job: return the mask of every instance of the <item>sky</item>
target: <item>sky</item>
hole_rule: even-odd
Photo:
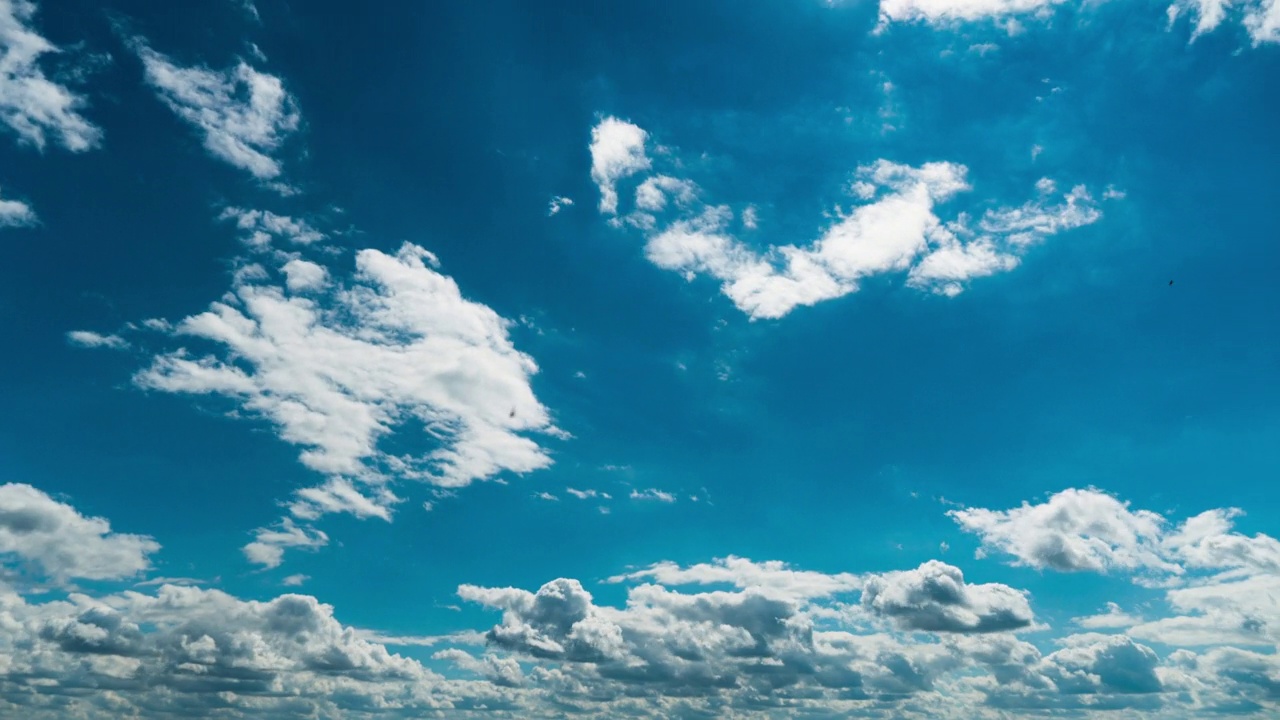
[[[327,0],[0,0],[0,630],[0,716],[28,718],[1123,718],[1276,717],[1280,700],[1280,256],[1274,214],[1280,199],[1280,0],[856,0],[384,3],[369,7]]]

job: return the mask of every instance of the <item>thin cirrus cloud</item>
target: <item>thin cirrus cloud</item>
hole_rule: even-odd
[[[83,152],[99,146],[103,132],[80,113],[87,104],[86,99],[65,86],[49,79],[39,67],[40,57],[60,50],[31,27],[37,9],[35,3],[24,0],[0,0],[0,118],[23,142],[42,150],[53,141],[71,152]]]
[[[1096,201],[1083,185],[1061,194],[1050,178],[1036,183],[1036,196],[1020,206],[991,209],[974,224],[965,214],[944,222],[936,213],[937,206],[970,189],[965,165],[936,161],[915,167],[883,160],[857,168],[852,192],[860,204],[827,228],[809,246],[783,245],[757,249],[738,239],[730,229],[735,215],[729,207],[700,202],[697,185],[686,179],[658,173],[646,177],[635,190],[634,210],[611,223],[638,228],[646,237],[645,255],[652,264],[692,279],[705,275],[720,282],[722,293],[753,319],[778,319],[797,309],[857,292],[861,280],[885,273],[905,274],[909,286],[948,296],[960,294],[971,280],[1015,269],[1028,250],[1053,235],[1096,222],[1102,217]],[[646,153],[647,132],[631,123],[608,116],[592,131],[592,175],[601,193],[601,213],[617,215],[619,179],[647,171],[652,164]],[[744,227],[759,227],[754,210],[744,213]]]
[[[301,117],[295,100],[286,90],[280,78],[257,70],[243,61],[225,70],[180,66],[139,39],[134,41],[135,50],[143,63],[146,79],[167,107],[202,134],[205,148],[213,155],[263,181],[271,181],[281,176],[283,171],[279,160],[275,155],[285,141],[300,125]]]

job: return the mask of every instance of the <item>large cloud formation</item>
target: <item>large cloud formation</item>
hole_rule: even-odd
[[[992,718],[1069,712],[1089,717],[1115,710],[1177,718],[1221,712],[1261,716],[1276,710],[1274,644],[1245,649],[1229,635],[1162,633],[1156,649],[1144,643],[1142,624],[1118,633],[1080,632],[1045,637],[1024,592],[999,583],[970,583],[958,567],[934,560],[908,571],[827,573],[732,557],[686,567],[664,561],[608,579],[611,586],[626,586],[623,604],[603,603],[577,578],[555,578],[536,590],[462,585],[459,596],[501,615],[489,630],[429,638],[394,638],[342,624],[334,608],[306,595],[288,594],[257,600],[161,580],[154,591],[71,592],[62,599],[37,599],[40,590],[18,591],[0,584],[0,714],[36,719],[201,716],[237,718],[342,717],[474,717],[543,718],[571,716]],[[93,519],[27,485],[0,487],[0,541],[4,552],[29,563],[29,578],[38,584],[67,577],[124,578],[144,568],[157,543],[137,535],[112,533],[105,520]],[[1201,548],[1220,545],[1223,511],[1211,511],[1166,532],[1171,553],[1198,567]],[[1174,609],[1222,608],[1224,586],[1269,577],[1259,572],[1171,590]],[[1277,618],[1261,587],[1253,586],[1254,628]],[[388,648],[395,643],[434,647],[432,668]]]
[[[1061,194],[1050,179],[1037,184],[1037,196],[1021,206],[990,209],[974,224],[963,214],[945,223],[936,213],[937,206],[970,189],[965,166],[937,161],[915,167],[883,160],[857,168],[853,192],[860,204],[828,227],[809,246],[781,245],[758,249],[737,238],[732,231],[734,212],[727,206],[705,204],[698,199],[699,189],[692,181],[660,173],[648,175],[635,189],[633,211],[611,222],[637,228],[646,235],[645,255],[654,265],[694,278],[707,275],[720,282],[723,294],[753,319],[780,318],[795,309],[857,292],[860,282],[874,275],[904,273],[910,286],[950,296],[960,294],[969,280],[1015,269],[1028,249],[1052,235],[1096,222],[1102,215],[1089,191],[1081,185]],[[610,217],[619,211],[617,180],[649,169],[652,163],[646,154],[647,131],[617,118],[605,117],[592,132],[593,178],[601,191],[601,211]],[[754,217],[744,225],[757,227]]]

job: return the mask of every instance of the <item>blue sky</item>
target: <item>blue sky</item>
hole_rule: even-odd
[[[333,2],[0,0],[0,324],[8,341],[0,364],[0,715],[19,717],[958,717],[1273,717],[1280,701],[1280,412],[1280,265],[1272,209],[1280,206],[1280,3],[1276,0],[792,0],[770,3],[393,3],[371,10]]]

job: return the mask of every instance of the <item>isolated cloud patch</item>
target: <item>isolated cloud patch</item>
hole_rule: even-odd
[[[967,584],[959,568],[934,560],[925,563],[915,570],[889,573],[869,579],[863,589],[862,602],[864,607],[878,614],[893,619],[902,629],[932,632],[954,632],[958,633],[1010,631],[1029,627],[1033,621],[1033,614],[1025,594],[1002,584]]]
[[[651,163],[645,152],[646,132],[638,126],[614,117],[606,117],[593,128],[590,149],[592,161],[591,178],[597,185],[601,193],[599,208],[602,213],[616,214],[618,202],[616,183],[621,179],[648,169]]]
[[[11,483],[0,486],[0,556],[5,562],[34,567],[39,574],[59,583],[74,579],[99,580],[128,578],[149,569],[148,556],[160,549],[160,545],[147,536],[112,532],[107,519],[83,516],[71,506],[57,501],[30,485]]]
[[[47,78],[39,66],[41,56],[60,51],[31,27],[37,4],[24,0],[0,0],[0,119],[16,133],[20,140],[42,150],[52,141],[73,152],[81,152],[97,147],[103,132],[79,113],[87,103],[84,97]]]
[[[5,198],[0,198],[0,227],[28,227],[38,223],[38,218],[34,210],[26,202]]]
[[[1028,249],[1052,235],[1098,221],[1101,215],[1091,194],[1082,185],[1060,195],[1051,179],[1037,182],[1037,197],[1019,206],[990,209],[975,223],[963,214],[946,223],[937,216],[935,207],[970,189],[966,166],[934,161],[917,167],[881,160],[857,169],[852,191],[858,205],[820,233],[819,237],[806,246],[777,245],[759,249],[738,239],[732,230],[734,214],[730,207],[701,202],[697,185],[690,180],[659,173],[648,176],[636,187],[632,211],[612,222],[640,229],[646,236],[645,256],[656,266],[683,274],[689,280],[708,275],[721,283],[721,292],[754,319],[781,318],[794,309],[854,293],[865,278],[888,273],[905,273],[910,286],[949,296],[958,295],[972,279],[1014,269]],[[645,131],[608,117],[593,132],[593,178],[599,165],[612,166],[621,154],[612,143],[597,157],[598,136],[625,135],[630,157],[645,159],[625,164],[631,174],[648,169],[650,162],[644,154]],[[614,215],[618,211],[617,176],[601,185],[603,214]],[[759,221],[750,206],[744,212],[743,228],[756,229]]]
[[[245,62],[221,71],[200,67],[180,67],[164,55],[137,41],[136,50],[144,66],[147,81],[171,110],[201,133],[205,147],[214,156],[263,180],[273,180],[282,174],[280,163],[274,155],[288,136],[299,127],[300,117],[295,100],[285,89],[280,78],[258,71]]]

